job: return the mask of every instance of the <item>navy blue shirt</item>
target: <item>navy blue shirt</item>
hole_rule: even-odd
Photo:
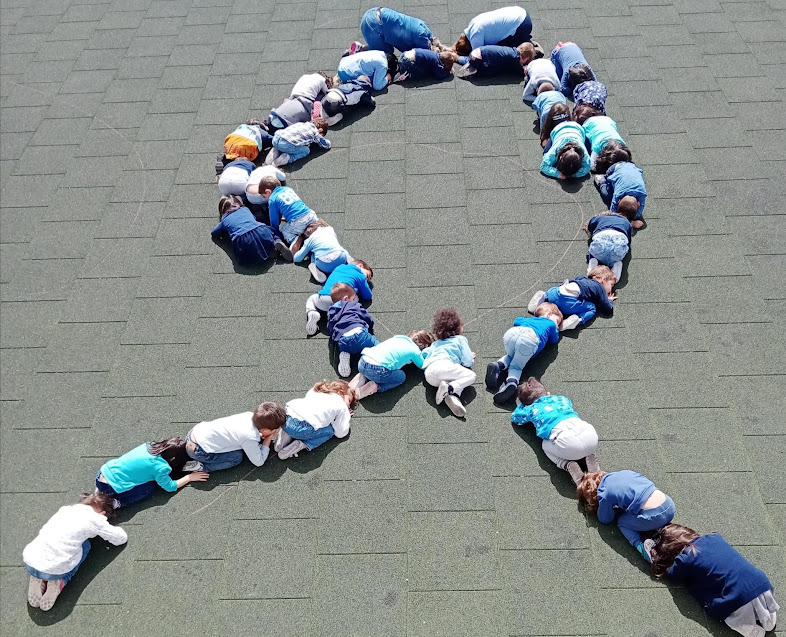
[[[631,222],[625,217],[620,214],[613,214],[609,215],[597,215],[591,218],[588,224],[588,230],[591,236],[606,230],[614,230],[625,234],[630,244],[632,228]]]
[[[613,312],[613,304],[602,284],[583,275],[571,280],[579,286],[579,299],[583,301],[588,301],[592,303],[606,315],[611,315]]]
[[[408,61],[399,65],[403,68],[408,68],[411,78],[416,79],[426,77],[433,77],[439,79],[444,79],[450,77],[450,72],[446,70],[439,58],[439,54],[435,51],[423,49],[413,49],[415,57],[415,61]]]
[[[211,235],[215,238],[219,238],[222,233],[226,232],[230,237],[233,240],[255,228],[264,225],[256,220],[256,219],[249,209],[245,207],[242,207],[223,216],[219,224],[211,231]]]
[[[368,327],[369,331],[372,331],[374,322],[372,317],[359,303],[352,301],[339,301],[331,306],[328,310],[328,322],[327,326],[331,336],[332,340],[337,341],[347,332],[358,327]]]

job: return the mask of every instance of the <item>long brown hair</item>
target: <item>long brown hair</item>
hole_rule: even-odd
[[[315,384],[312,389],[316,392],[330,394],[330,393],[339,395],[343,398],[350,397],[350,405],[354,405],[357,401],[356,394],[346,381],[340,380],[328,381],[326,379]]]
[[[659,529],[653,538],[655,543],[650,552],[652,573],[654,577],[661,578],[666,574],[682,551],[687,549],[696,554],[696,549],[692,543],[700,536],[695,530],[678,524],[670,523]]]
[[[186,453],[185,442],[181,437],[171,437],[173,438],[164,439],[160,441],[147,443],[147,451],[152,455],[160,456],[176,471],[181,471],[186,462],[190,459]]]

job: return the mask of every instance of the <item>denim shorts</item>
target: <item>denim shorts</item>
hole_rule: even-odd
[[[610,267],[615,263],[623,260],[629,250],[629,243],[626,235],[620,232],[611,230],[613,231],[605,231],[594,236],[589,247],[588,258],[593,258],[597,259],[599,263]]]

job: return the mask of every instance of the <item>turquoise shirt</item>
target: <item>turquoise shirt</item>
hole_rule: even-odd
[[[422,351],[424,359],[424,366],[428,366],[431,362],[440,358],[448,358],[453,362],[468,368],[472,367],[474,363],[471,350],[467,339],[462,335],[456,335],[445,339],[437,341]]]
[[[396,335],[372,347],[363,349],[361,354],[366,362],[384,367],[391,370],[399,369],[412,362],[419,368],[423,368],[424,358],[420,349],[408,336]]]
[[[519,405],[513,413],[510,420],[515,424],[521,425],[530,422],[535,426],[537,436],[542,439],[548,439],[554,427],[568,418],[578,418],[578,414],[573,409],[571,401],[566,396],[548,395],[539,398],[529,406]]]
[[[166,491],[173,492],[177,490],[177,484],[170,476],[172,468],[162,457],[148,453],[147,443],[143,443],[120,457],[109,461],[101,467],[100,472],[111,487],[118,493],[122,493],[142,484],[153,481],[157,482]]]
[[[594,116],[587,119],[582,126],[583,126],[587,140],[591,143],[591,152],[598,154],[608,141],[615,140],[624,143],[624,141],[618,133],[616,121],[606,116]]]
[[[565,177],[582,177],[589,174],[590,170],[590,158],[585,146],[585,132],[581,125],[575,122],[568,121],[558,124],[552,131],[550,137],[552,144],[551,148],[543,156],[541,167],[541,172],[549,177],[560,178],[560,173],[556,166],[558,152],[568,143],[573,142],[577,144],[580,150],[584,150],[581,167],[574,175]]]

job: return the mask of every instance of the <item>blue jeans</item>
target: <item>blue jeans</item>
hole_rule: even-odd
[[[343,335],[338,341],[338,345],[339,351],[354,354],[360,353],[364,349],[368,347],[373,347],[379,344],[378,339],[368,332],[367,328],[362,331],[351,335]]]
[[[554,287],[547,290],[544,300],[557,305],[564,317],[575,314],[579,316],[582,325],[592,319],[596,313],[596,306],[591,302],[587,301],[583,301],[574,296],[561,294],[558,287]]]
[[[324,428],[316,429],[308,422],[287,416],[284,427],[284,431],[294,439],[302,441],[310,451],[321,445],[334,436],[334,428],[330,425]]]
[[[621,514],[617,519],[617,525],[621,532],[626,538],[632,546],[636,547],[643,542],[639,531],[652,531],[660,528],[671,522],[675,513],[675,505],[672,499],[667,495],[665,500],[660,506],[650,509],[642,510],[636,515],[625,513]]]
[[[396,369],[392,370],[385,367],[367,362],[361,357],[358,367],[359,373],[369,380],[378,384],[377,392],[383,392],[394,388],[404,383],[406,379],[406,375],[404,371],[400,369]]]
[[[290,159],[290,164],[305,157],[310,153],[310,148],[308,145],[300,146],[294,144],[280,137],[275,137],[273,141],[273,147],[281,152],[289,155]]]
[[[186,452],[191,459],[202,463],[205,472],[211,473],[212,471],[227,469],[241,464],[243,460],[243,450],[235,450],[227,452],[210,453],[206,452],[200,445],[192,440],[189,433],[186,441],[194,444],[196,448],[193,452],[186,447]]]
[[[620,232],[613,234],[606,234],[598,233],[591,241],[588,252],[588,258],[596,258],[599,263],[612,267],[617,261],[622,261],[629,251],[629,244],[626,235]]]
[[[417,18],[400,13],[388,8],[373,7],[365,12],[361,21],[361,32],[370,50],[379,50],[389,54],[394,52],[395,47],[403,53],[411,49],[429,49],[433,34],[425,22]],[[384,18],[385,25],[380,19],[380,15]]]
[[[126,491],[120,492],[116,492],[114,488],[106,482],[101,481],[97,478],[101,475],[100,470],[96,475],[95,485],[97,490],[102,493],[110,495],[116,499],[121,507],[125,507],[143,500],[151,496],[154,492],[156,488],[156,483],[152,481],[137,485]]]
[[[29,574],[39,579],[47,581],[62,579],[67,584],[72,578],[86,558],[91,548],[90,539],[83,541],[82,548],[82,556],[78,564],[70,571],[64,574],[52,574],[39,571],[26,564],[24,565]]]
[[[531,328],[520,326],[514,326],[505,333],[503,337],[503,344],[507,353],[499,360],[508,370],[508,379],[513,378],[517,381],[520,381],[523,370],[530,359],[538,352],[539,344],[539,339],[535,333]]]

